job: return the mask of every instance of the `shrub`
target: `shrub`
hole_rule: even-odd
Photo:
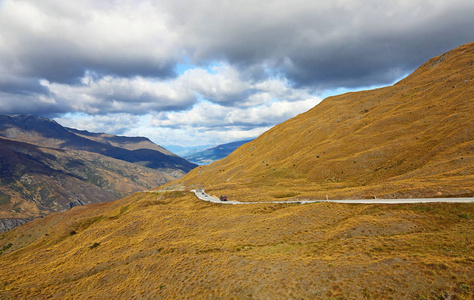
[[[469,285],[465,284],[461,284],[459,288],[460,288],[460,290],[464,293],[468,293],[469,289]]]
[[[2,252],[4,252],[13,246],[13,244],[11,243],[8,244],[3,246],[1,250],[0,248],[0,255],[4,253]]]

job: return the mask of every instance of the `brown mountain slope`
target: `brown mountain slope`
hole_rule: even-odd
[[[406,78],[393,86],[327,98],[311,110],[272,128],[255,140],[242,146],[225,159],[210,165],[197,168],[173,185],[200,186],[216,194],[227,193],[232,198],[242,200],[269,199],[294,197],[305,198],[323,198],[327,195],[332,198],[366,198],[375,195],[390,198],[401,197],[474,196],[474,43],[470,43],[430,60]]]
[[[181,177],[195,165],[142,137],[131,137],[115,136],[65,128],[54,121],[33,115],[0,115],[0,232],[32,218],[39,217],[54,211],[63,211],[74,206],[115,200],[131,193],[155,187]]]
[[[6,139],[0,137],[0,191],[3,196],[0,202],[0,221],[4,218],[32,218],[42,216],[55,211],[63,211],[74,206],[115,200],[125,195],[171,181],[181,174],[177,173],[175,177],[160,171],[93,153],[82,151],[63,150],[36,146]]]

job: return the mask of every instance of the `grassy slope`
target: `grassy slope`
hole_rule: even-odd
[[[190,173],[177,183],[187,186],[200,186],[216,193],[227,193],[233,198],[244,200],[284,198],[288,195],[303,198],[325,198],[326,193],[333,198],[362,198],[374,195],[390,197],[474,196],[474,100],[474,43],[470,43],[429,61],[411,75],[393,86],[374,90],[347,94],[328,98],[309,111],[276,126],[253,141],[241,147],[228,157],[209,166],[201,166]]]
[[[0,298],[45,298],[50,295],[56,298],[131,298],[274,299],[364,299],[428,299],[445,295],[456,295],[458,299],[472,299],[474,286],[474,255],[473,232],[474,206],[469,204],[379,205],[348,205],[324,203],[305,205],[271,204],[228,206],[203,202],[184,192],[140,193],[114,202],[97,204],[47,216],[0,235],[0,249],[6,249],[0,259]]]

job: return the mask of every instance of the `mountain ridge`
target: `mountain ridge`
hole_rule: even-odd
[[[163,147],[152,142],[149,138],[145,137],[133,137],[112,135],[104,133],[96,133],[90,132],[86,130],[80,130],[72,128],[64,127],[68,130],[74,133],[102,143],[109,143],[116,147],[122,147],[128,150],[147,149],[155,150],[163,153],[167,155],[178,156]]]
[[[93,152],[133,163],[140,163],[146,167],[155,168],[165,168],[170,167],[182,169],[183,171],[187,172],[196,166],[164,149],[154,144],[146,138],[122,137],[116,137],[109,135],[102,134],[98,137],[97,135],[88,133],[93,139],[87,138],[87,134],[82,130],[80,134],[76,134],[77,130],[69,130],[56,122],[45,118],[37,117],[30,115],[24,115],[10,116],[4,115],[0,117],[0,135],[12,139],[21,140],[25,140],[30,143],[48,147],[55,147],[59,149],[77,150]],[[146,147],[128,149],[124,147],[124,142],[114,145],[108,141],[115,140],[132,142],[137,145],[137,141],[148,143]],[[35,131],[37,135],[30,133]]]

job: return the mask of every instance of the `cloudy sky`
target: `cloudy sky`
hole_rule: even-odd
[[[188,146],[223,143],[255,137],[271,127],[313,107],[328,95],[391,84],[408,74],[428,59],[468,42],[474,41],[474,0],[318,0],[248,1],[174,0],[0,0],[0,114],[29,113],[53,118],[62,125],[97,132],[134,136],[146,136],[158,144]]]

